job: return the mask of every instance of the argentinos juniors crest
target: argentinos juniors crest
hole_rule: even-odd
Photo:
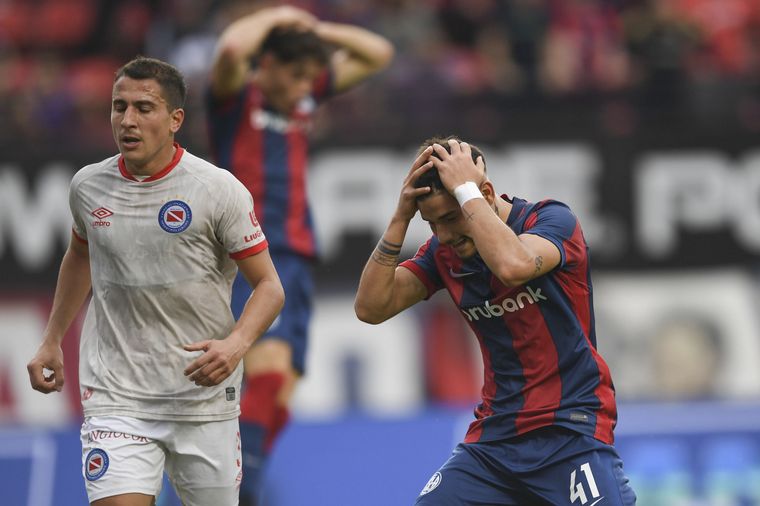
[[[164,231],[171,233],[180,233],[188,228],[192,219],[192,212],[188,204],[180,200],[173,200],[164,204],[161,208],[158,215],[158,220],[159,224]]]
[[[87,456],[84,463],[84,469],[85,477],[90,481],[95,481],[102,477],[107,471],[109,464],[109,458],[106,452],[101,449],[97,448],[90,451]]]

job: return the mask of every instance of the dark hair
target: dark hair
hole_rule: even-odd
[[[446,191],[436,167],[431,167],[416,180],[414,184],[414,188],[430,187],[431,191],[418,197],[417,200],[423,200],[435,193],[441,191]],[[434,144],[438,144],[442,146],[451,154],[451,148],[448,141],[453,139],[459,142],[463,142],[457,135],[450,135],[446,137],[435,136],[423,141],[417,152],[417,157],[428,147]],[[480,148],[475,145],[467,143],[470,145],[472,160],[477,163],[477,158],[482,157],[485,171],[485,158]],[[434,152],[431,156],[439,158]]]
[[[305,31],[284,27],[278,27],[271,30],[262,44],[260,53],[271,53],[280,61],[284,63],[302,62],[308,60],[314,60],[319,64],[323,66],[327,64],[329,59],[328,50],[325,43],[313,31]]]
[[[187,93],[187,86],[183,75],[178,69],[167,63],[157,59],[140,56],[138,56],[117,70],[115,75],[114,82],[125,76],[137,80],[155,79],[160,86],[163,93],[163,97],[166,101],[170,110],[181,109],[184,105]]]

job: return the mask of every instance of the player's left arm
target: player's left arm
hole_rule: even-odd
[[[330,64],[333,75],[333,90],[338,93],[345,91],[387,67],[393,58],[394,49],[391,43],[382,36],[358,26],[324,21],[319,21],[314,29],[316,34],[323,40],[338,47],[337,51],[333,54]]]
[[[280,312],[284,303],[284,291],[267,249],[258,253],[236,261],[240,271],[254,290],[247,302],[239,319],[228,337],[222,340],[207,340],[185,346],[186,351],[204,351],[204,353],[189,365],[183,373],[198,386],[212,386],[220,383],[233,373],[241,359],[256,339],[266,331]]]

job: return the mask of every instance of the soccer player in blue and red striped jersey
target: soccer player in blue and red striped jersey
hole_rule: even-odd
[[[318,20],[308,12],[291,6],[260,9],[235,21],[221,33],[214,57],[207,103],[212,147],[218,165],[232,171],[254,196],[256,216],[266,232],[270,252],[286,293],[286,302],[281,316],[246,356],[246,389],[242,399],[240,420],[243,449],[244,475],[241,488],[241,505],[255,504],[262,467],[275,438],[288,420],[288,402],[297,379],[304,371],[307,331],[311,312],[312,284],[310,265],[317,252],[306,192],[309,123],[316,106],[332,95],[346,91],[386,67],[391,61],[394,49],[386,39],[360,27]],[[252,291],[241,277],[233,289],[233,312],[237,315]]]
[[[550,199],[535,203],[496,193],[486,173],[483,152],[454,137],[426,140],[403,184],[396,212],[363,271],[355,301],[356,316],[367,323],[380,323],[445,288],[480,342],[484,365],[483,397],[465,437],[448,460],[426,484],[416,501],[420,505],[488,504],[493,505],[633,505],[636,500],[612,441],[617,417],[613,384],[608,367],[597,351],[588,249],[578,220],[566,205]],[[434,233],[412,259],[398,263],[407,227],[418,210]]]

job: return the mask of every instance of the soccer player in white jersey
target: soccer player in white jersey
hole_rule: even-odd
[[[113,87],[111,117],[112,131],[120,154],[79,170],[70,184],[70,205],[74,223],[72,238],[61,265],[51,314],[40,348],[27,367],[33,388],[45,394],[63,389],[62,338],[92,288],[92,295],[80,340],[80,385],[85,419],[81,430],[83,473],[90,503],[99,506],[149,506],[159,493],[164,469],[185,506],[237,505],[241,471],[238,419],[242,356],[278,315],[284,300],[283,289],[269,255],[266,240],[256,218],[251,195],[231,174],[187,152],[173,140],[183,121],[186,90],[183,76],[172,66],[155,59],[138,57],[117,71]],[[255,289],[236,324],[229,308],[231,285],[238,268]]]

